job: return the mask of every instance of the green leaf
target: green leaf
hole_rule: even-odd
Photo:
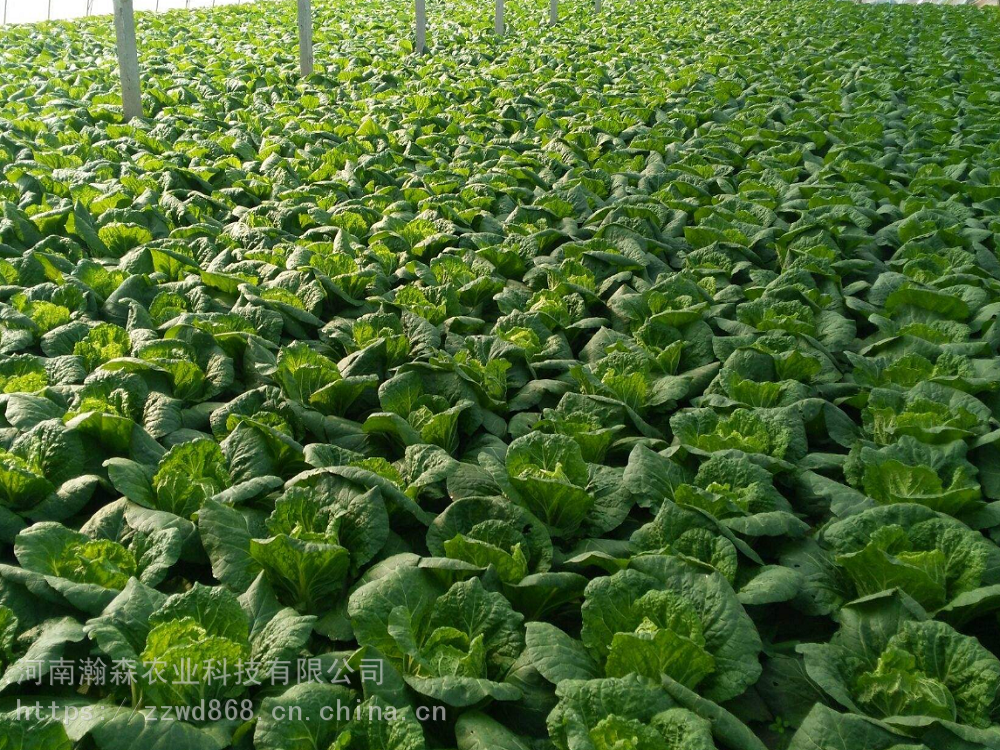
[[[526,653],[534,667],[548,680],[557,686],[565,680],[583,680],[601,677],[601,672],[599,665],[588,653],[584,645],[555,626],[544,622],[529,622],[526,628]]]
[[[458,750],[529,750],[529,745],[522,739],[505,727],[485,714],[475,711],[462,713],[456,724],[455,732]]]

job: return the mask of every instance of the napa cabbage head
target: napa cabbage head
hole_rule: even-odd
[[[852,711],[878,719],[900,717],[940,720],[981,728],[993,727],[1000,695],[1000,661],[973,636],[963,634],[944,622],[915,619],[898,596],[884,595],[863,600],[841,609],[841,627],[828,643],[799,645],[809,677],[834,700]]]
[[[99,616],[88,621],[85,629],[100,651],[113,660],[127,660],[138,665],[131,698],[146,706],[186,706],[205,701],[237,698],[248,690],[247,681],[234,679],[239,668],[252,662],[259,667],[257,679],[266,679],[276,663],[296,657],[311,634],[313,618],[300,616],[291,609],[282,609],[265,583],[258,580],[240,598],[224,587],[210,587],[196,582],[188,591],[167,596],[133,579]]]
[[[479,568],[493,567],[504,583],[517,584],[529,574],[546,572],[551,567],[553,552],[551,540],[543,524],[522,507],[501,498],[491,497],[468,497],[452,502],[434,521],[427,533],[427,545],[431,554],[464,562]]]
[[[738,408],[730,413],[721,413],[709,408],[695,408],[681,411],[670,418],[670,426],[681,445],[703,454],[734,450],[767,458],[794,463],[806,455],[808,448],[805,427],[800,413],[794,408]]]
[[[850,582],[851,591],[844,593],[847,599],[871,595],[898,587],[929,611],[939,610],[957,597],[1000,582],[1000,549],[984,536],[957,520],[919,505],[902,503],[872,508],[833,523],[822,530],[820,540],[833,554],[836,563]]]
[[[719,573],[698,563],[664,555],[634,557],[628,569],[590,581],[585,592],[579,641],[548,622],[530,622],[526,633],[527,653],[536,669],[548,680],[559,686],[564,680],[637,675],[658,681],[664,676],[715,701],[726,701],[741,694],[760,677],[761,669],[758,660],[762,645],[756,629],[729,583]]]
[[[392,558],[382,564],[392,566],[386,574],[356,589],[351,596],[347,609],[359,644],[377,649],[412,689],[424,696],[457,707],[480,705],[493,700],[506,701],[521,698],[521,690],[507,679],[524,646],[523,619],[502,594],[488,591],[476,577],[446,587],[429,571]]]
[[[557,686],[556,691],[559,701],[548,716],[547,725],[549,735],[558,750],[715,750],[716,745],[712,737],[711,723],[693,712],[677,705],[656,681],[635,675],[625,677],[584,680],[565,680]]]
[[[326,609],[341,596],[349,576],[354,575],[381,550],[388,537],[389,529],[388,515],[380,492],[377,488],[361,493],[331,477],[329,481],[310,486],[292,486],[275,500],[274,509],[265,523],[268,536],[250,540],[249,555],[259,565],[283,602],[304,612],[316,612]]]
[[[900,503],[914,503],[953,516],[975,511],[983,506],[982,493],[977,477],[978,468],[966,459],[968,445],[963,441],[954,441],[941,446],[924,443],[909,435],[904,435],[891,445],[880,447],[859,442],[852,450],[845,467],[845,475],[850,483],[880,505]]]

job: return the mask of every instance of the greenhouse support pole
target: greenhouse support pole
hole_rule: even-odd
[[[426,40],[426,13],[425,0],[415,0],[415,12],[416,16],[415,23],[415,41],[414,48],[415,54],[419,55],[423,53]]]
[[[124,120],[128,121],[143,114],[142,109],[133,6],[132,0],[114,0],[114,18],[118,58],[122,88]]]
[[[555,25],[558,20],[558,0],[550,0],[549,15],[549,21],[550,25]]]
[[[2,24],[6,26],[7,12],[8,0],[3,0],[3,7]]]
[[[595,0],[595,13],[600,13],[602,9],[602,0]]]
[[[503,35],[505,31],[504,22],[504,0],[496,0],[495,5],[495,33],[498,35]]]
[[[300,73],[304,77],[313,73],[313,41],[312,37],[313,27],[311,7],[311,0],[298,0],[298,22]]]

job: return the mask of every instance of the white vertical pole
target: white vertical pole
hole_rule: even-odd
[[[122,88],[123,111],[125,121],[142,116],[142,109],[133,6],[132,0],[114,0],[114,17],[118,58]]]
[[[415,13],[416,17],[415,24],[415,39],[414,50],[417,55],[422,54],[424,50],[426,39],[426,13],[425,0],[415,0]]]
[[[602,4],[601,0],[595,0],[595,13],[600,13],[602,9]]]
[[[298,0],[297,4],[298,12],[298,24],[300,71],[303,78],[313,73],[313,46],[312,35],[313,27],[311,7],[311,0]]]
[[[7,12],[8,0],[3,0],[4,4],[3,5],[3,9],[2,24],[6,26]]]
[[[495,31],[496,35],[503,35],[505,31],[504,20],[504,0],[495,0]]]
[[[47,15],[46,20],[51,20],[51,0],[48,0],[47,7]]]
[[[555,25],[558,20],[558,0],[550,0],[549,17],[549,21],[550,25]]]

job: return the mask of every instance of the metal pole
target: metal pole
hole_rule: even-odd
[[[47,19],[45,20],[51,20],[51,0],[48,0],[47,7]]]
[[[4,0],[3,9],[2,24],[6,26],[8,0]]]
[[[595,13],[600,13],[602,9],[602,4],[601,0],[595,0]]]
[[[414,48],[415,54],[419,55],[423,53],[426,39],[426,15],[425,0],[415,0],[415,10],[416,14],[415,29],[415,43]]]
[[[300,73],[304,77],[310,75],[313,71],[313,60],[312,21],[311,4],[310,0],[298,0],[297,5],[298,16],[297,20],[299,40]]]
[[[549,17],[549,21],[550,25],[555,25],[558,20],[558,0],[550,0]]]
[[[505,31],[504,20],[504,0],[496,0],[495,7],[495,33],[498,35],[503,35]]]
[[[117,49],[121,79],[124,120],[128,121],[135,117],[141,117],[143,113],[142,108],[133,5],[133,0],[114,0],[114,15]]]

